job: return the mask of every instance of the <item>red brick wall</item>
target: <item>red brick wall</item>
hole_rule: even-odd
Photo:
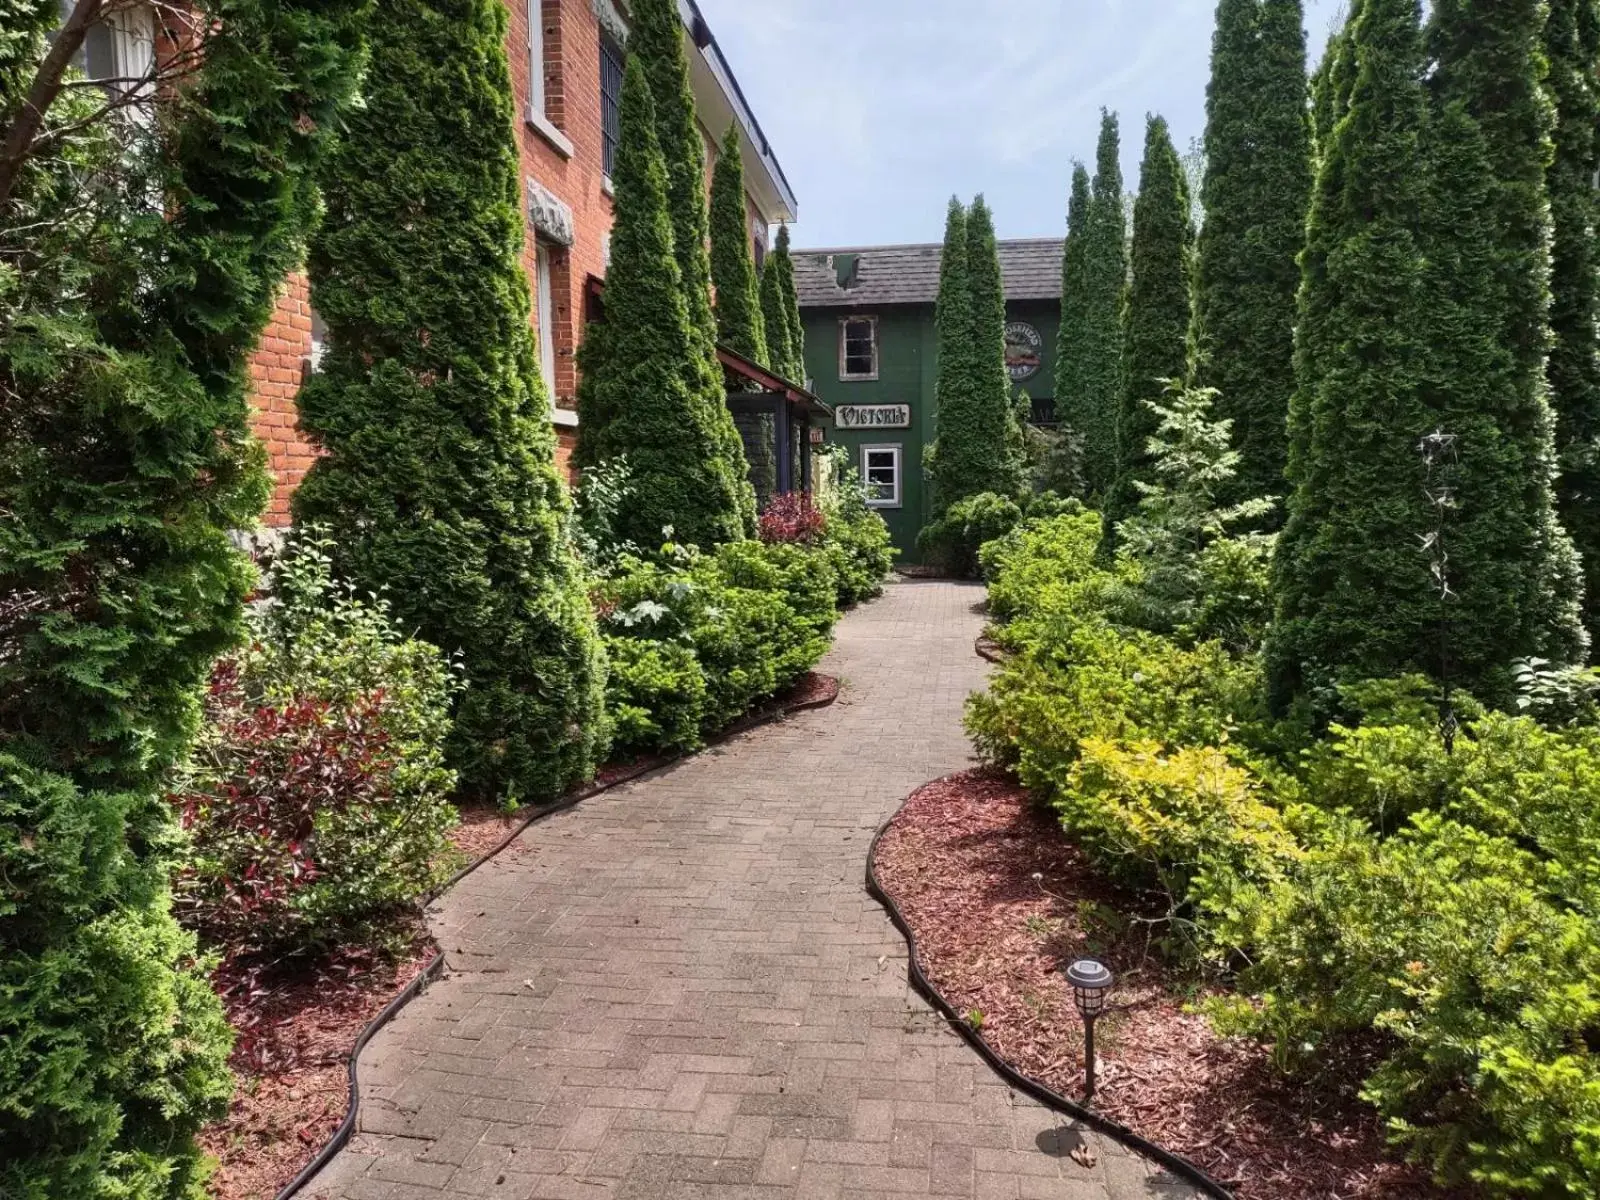
[[[275,314],[251,363],[253,415],[251,425],[268,450],[270,466],[275,476],[275,490],[264,523],[275,528],[289,525],[289,499],[313,461],[315,451],[298,430],[295,400],[311,354],[312,324],[306,276],[297,273],[289,277],[278,302]]]

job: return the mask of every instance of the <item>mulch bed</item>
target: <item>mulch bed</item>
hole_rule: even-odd
[[[200,1143],[220,1164],[207,1189],[216,1200],[272,1200],[312,1159],[345,1119],[349,1107],[348,1056],[362,1030],[425,969],[437,951],[419,912],[410,930],[402,932],[399,954],[353,946],[315,963],[224,963],[212,979],[238,1037],[230,1064],[239,1080],[228,1116],[203,1132]],[[464,806],[450,840],[464,863],[478,863],[524,826],[534,810],[514,812],[491,806]],[[838,698],[840,680],[814,671],[734,727],[747,728],[778,715],[823,706]],[[672,762],[668,757],[650,756],[606,765],[586,791],[601,790]],[[505,854],[522,854],[527,844],[519,840],[505,847]]]
[[[1062,972],[1076,957],[1097,956],[1117,973],[1117,987],[1097,1030],[1097,1110],[1201,1167],[1245,1200],[1457,1200],[1468,1194],[1436,1190],[1421,1173],[1386,1159],[1380,1121],[1355,1093],[1368,1065],[1357,1057],[1325,1064],[1323,1078],[1294,1087],[1273,1070],[1266,1047],[1247,1039],[1221,1039],[1193,1006],[1216,988],[1192,972],[1169,967],[1155,952],[1148,905],[1107,883],[1015,781],[996,771],[974,771],[929,785],[910,798],[877,846],[876,875],[915,934],[921,966],[935,988],[979,1029],[984,1040],[1013,1068],[1068,1098],[1083,1093],[1083,1030]]]
[[[238,1036],[230,1063],[239,1081],[227,1118],[203,1131],[200,1144],[221,1163],[209,1185],[210,1194],[222,1200],[271,1200],[317,1153],[344,1120],[349,1104],[348,1063],[350,1051],[362,1030],[426,967],[436,951],[419,917],[398,955],[364,948],[345,949],[320,962],[271,965],[225,963],[212,978]]]

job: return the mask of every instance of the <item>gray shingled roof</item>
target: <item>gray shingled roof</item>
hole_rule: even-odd
[[[942,248],[940,244],[795,250],[793,258],[800,307],[875,307],[896,304],[932,304],[937,298]],[[1061,299],[1063,239],[1001,240],[999,247],[1007,300],[1057,300]],[[854,282],[848,289],[838,286],[840,257],[856,255]]]

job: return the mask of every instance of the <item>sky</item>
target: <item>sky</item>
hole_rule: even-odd
[[[1121,114],[1123,175],[1131,190],[1137,178],[1147,112],[1165,116],[1181,153],[1202,133],[1215,0],[697,0],[799,199],[794,244],[808,248],[939,241],[950,195],[986,194],[1001,237],[1064,236],[1066,199],[1074,159],[1093,165],[1102,105]],[[1319,57],[1342,0],[1305,0],[1312,63]]]

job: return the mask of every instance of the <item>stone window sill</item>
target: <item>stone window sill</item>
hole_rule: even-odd
[[[571,159],[574,153],[573,144],[545,115],[530,108],[526,117],[526,123],[537,133],[564,159]]]

